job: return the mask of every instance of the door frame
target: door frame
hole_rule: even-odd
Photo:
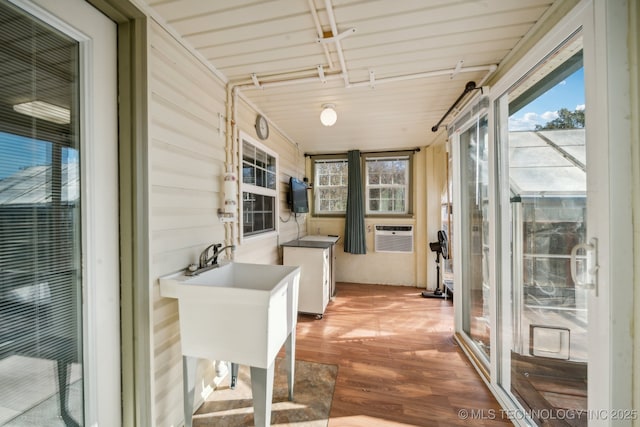
[[[598,323],[596,328],[589,328],[589,344],[594,351],[590,349],[588,376],[588,404],[590,408],[611,414],[632,409],[633,335],[632,327],[633,313],[633,247],[631,157],[631,124],[628,28],[629,5],[627,0],[594,0],[585,30],[585,82],[587,105],[593,106],[592,112],[586,111],[587,163],[596,170],[587,175],[588,209],[588,239],[594,237],[598,239],[599,268],[598,273],[598,297],[592,291],[589,300],[589,324],[605,319],[610,321]],[[611,420],[595,419],[589,425],[610,425]],[[615,425],[631,425],[631,417],[626,417]]]
[[[455,259],[453,271],[456,283],[460,283],[458,291],[453,293],[454,307],[465,307],[464,293],[460,290],[464,285],[464,277],[461,264],[462,260],[462,248],[464,244],[462,237],[462,218],[466,213],[462,211],[462,200],[463,184],[461,178],[461,160],[460,135],[475,125],[482,116],[487,115],[488,124],[488,143],[489,157],[487,161],[488,172],[489,212],[488,232],[489,238],[489,259],[495,259],[495,241],[494,237],[495,221],[495,188],[493,174],[494,163],[491,157],[493,150],[492,111],[490,102],[488,106],[480,106],[483,96],[478,96],[458,115],[466,119],[454,122],[454,132],[448,137],[452,152],[453,210],[454,243]],[[493,358],[488,358],[476,350],[476,345],[464,331],[464,314],[462,309],[455,309],[454,314],[454,320],[456,336],[466,354],[483,377],[486,382],[490,381],[492,369]],[[489,348],[491,349],[495,347],[493,314],[495,310],[494,289],[492,282],[494,275],[494,263],[490,262],[488,270],[490,290],[489,310],[490,314],[490,331]],[[474,112],[466,117],[466,111]]]

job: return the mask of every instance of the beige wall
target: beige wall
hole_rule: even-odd
[[[184,268],[197,260],[200,253],[208,244],[230,242],[237,244],[235,259],[239,261],[272,264],[280,264],[279,241],[296,238],[298,227],[288,211],[285,198],[289,175],[302,176],[304,169],[304,157],[297,148],[272,127],[269,138],[261,143],[278,154],[280,206],[279,232],[263,237],[240,239],[238,226],[227,226],[218,219],[217,211],[222,205],[222,179],[229,159],[225,149],[228,142],[224,133],[218,130],[218,114],[226,117],[227,97],[226,85],[155,22],[151,20],[149,31],[149,200],[150,254],[152,346],[152,414],[156,426],[178,426],[183,418],[182,399],[182,359],[180,341],[178,306],[174,299],[162,298],[159,294],[158,277]],[[239,98],[236,105],[238,129],[257,139],[253,125],[257,113]],[[196,382],[196,408],[203,399],[202,388],[211,384],[215,376],[212,361],[201,361]],[[300,231],[306,230],[305,217],[298,217]],[[231,160],[238,166],[238,151],[232,151]]]
[[[426,284],[429,289],[434,289],[436,283],[435,258],[428,248],[428,242],[436,240],[437,232],[441,228],[440,213],[440,197],[445,184],[447,155],[443,142],[423,149],[414,155],[413,185],[414,211],[411,218],[381,218],[367,217],[365,220],[367,255],[355,255],[344,252],[343,243],[345,218],[314,217],[309,216],[307,234],[332,234],[342,236],[337,246],[336,277],[337,282],[346,282],[413,286],[424,288]],[[375,253],[374,229],[377,224],[390,225],[414,225],[414,253]],[[307,175],[311,176],[311,162],[307,161]]]

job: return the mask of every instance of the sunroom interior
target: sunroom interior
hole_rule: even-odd
[[[638,183],[631,178],[638,165],[637,92],[638,4],[625,0],[421,1],[296,0],[220,2],[188,0],[72,0],[73,8],[45,0],[12,0],[1,5],[0,175],[0,424],[18,425],[44,401],[50,409],[37,425],[181,425],[185,420],[179,302],[162,294],[159,278],[202,264],[204,249],[219,242],[223,262],[284,265],[292,246],[330,238],[328,290],[321,298],[317,321],[336,297],[335,282],[412,287],[417,297],[432,296],[454,306],[453,337],[501,406],[516,415],[515,425],[542,425],[550,419],[579,413],[579,425],[609,425],[605,416],[624,414],[621,425],[630,425],[639,406],[636,316],[638,219],[632,215],[640,202]],[[220,382],[221,361],[199,360],[195,409]],[[304,186],[304,207],[293,202],[292,184]],[[94,35],[88,16],[110,28]],[[445,253],[434,253],[433,241],[446,246]],[[330,107],[332,123],[323,122]]]

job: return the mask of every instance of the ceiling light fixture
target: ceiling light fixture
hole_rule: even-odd
[[[13,105],[13,108],[16,112],[47,121],[58,124],[70,124],[70,110],[66,108],[58,106],[42,101],[32,101]]]
[[[337,114],[335,110],[335,104],[325,104],[321,106],[323,109],[320,116],[321,123],[325,126],[332,126],[336,123],[337,119]]]

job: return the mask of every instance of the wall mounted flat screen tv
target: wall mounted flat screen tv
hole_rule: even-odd
[[[306,183],[291,176],[289,184],[290,184],[289,191],[289,200],[291,211],[294,213],[309,213],[308,197],[307,192],[307,187]]]

